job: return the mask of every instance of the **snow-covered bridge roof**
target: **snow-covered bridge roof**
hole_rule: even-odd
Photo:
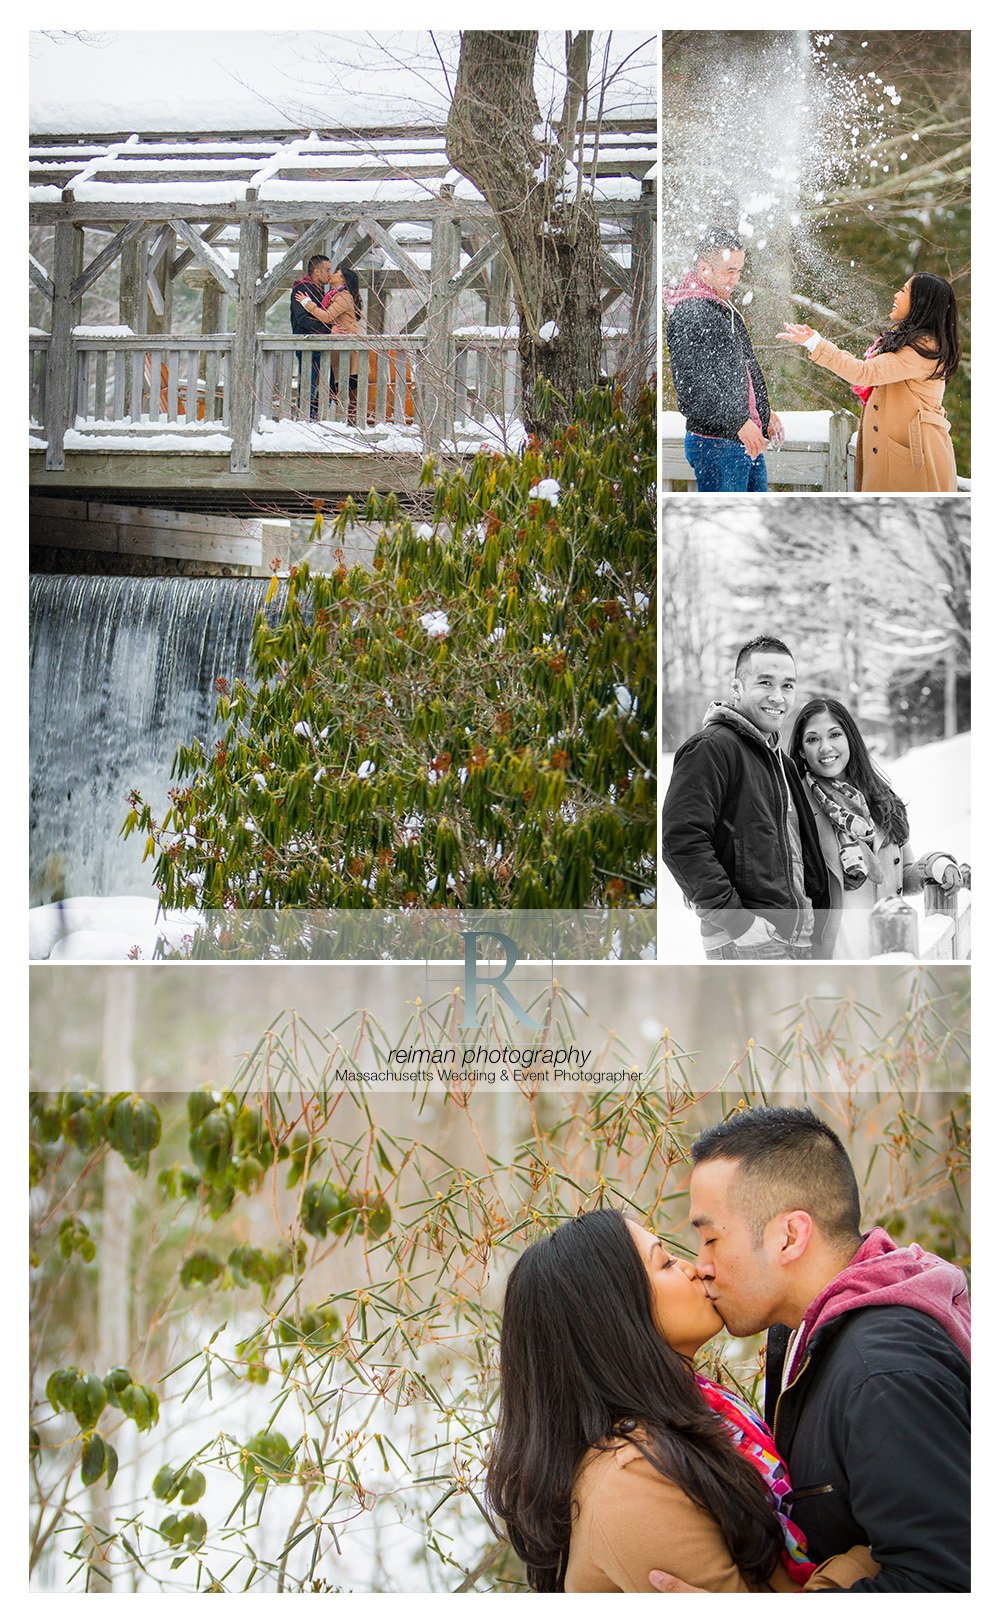
[[[29,198],[33,205],[132,204],[136,215],[154,214],[166,204],[200,207],[251,202],[350,205],[429,203],[439,196],[442,183],[450,185],[456,198],[482,204],[478,190],[448,165],[443,128],[420,133],[397,131],[278,138],[196,139],[191,132],[164,140],[132,133],[126,139],[84,143],[38,139],[29,147]],[[618,122],[584,129],[582,140],[583,172],[600,205],[634,201],[656,160],[656,124]]]

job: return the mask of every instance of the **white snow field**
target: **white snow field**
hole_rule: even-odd
[[[143,962],[152,959],[157,940],[162,937],[172,946],[180,946],[185,936],[192,934],[200,919],[198,912],[176,912],[158,916],[155,896],[125,896],[117,897],[80,897],[31,909],[29,915],[29,957],[33,960],[74,961],[117,961],[135,958]]]
[[[907,806],[911,824],[911,843],[917,857],[927,850],[944,850],[963,862],[971,860],[971,733],[962,733],[953,738],[921,746],[886,764],[887,775]],[[696,913],[685,906],[682,894],[660,858],[658,888],[658,960],[664,962],[697,964],[705,962]],[[673,755],[661,757],[661,790],[665,792],[673,765]]]

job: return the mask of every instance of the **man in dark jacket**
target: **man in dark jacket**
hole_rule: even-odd
[[[303,297],[321,306],[333,273],[329,257],[316,253],[308,260],[306,277],[295,282],[291,290],[290,305],[291,333],[330,338],[330,327],[307,312],[302,303]],[[310,354],[310,394],[309,417],[315,421],[319,415],[319,385],[322,363],[322,354],[313,350]],[[299,368],[300,402],[303,390],[302,369],[303,351],[296,351]],[[332,361],[330,367],[330,386],[333,393],[337,392]]]
[[[664,861],[701,920],[703,945],[709,960],[808,957],[821,932],[815,915],[828,907],[828,878],[812,810],[797,771],[780,747],[780,730],[794,702],[796,683],[795,662],[787,646],[776,637],[758,636],[739,650],[729,702],[711,705],[702,729],[678,749],[663,807],[662,834]]]
[[[847,1152],[835,1133],[809,1110],[760,1107],[739,1112],[701,1135],[692,1147],[691,1221],[699,1236],[698,1273],[729,1330],[740,1338],[772,1326],[782,1329],[780,1353],[770,1343],[766,1411],[793,1487],[788,1513],[807,1537],[810,1558],[818,1563],[858,1545],[869,1546],[879,1573],[852,1584],[852,1592],[967,1591],[970,1586],[970,1311],[962,1270],[914,1245],[900,1248],[879,1228],[861,1237],[859,1189]],[[678,1582],[651,1575],[654,1587],[676,1589]]]
[[[666,339],[679,407],[686,420],[685,455],[694,471],[699,491],[767,491],[767,475],[764,457],[768,442],[778,448],[785,433],[777,414],[771,411],[767,388],[744,321],[731,302],[745,263],[745,249],[736,234],[716,227],[698,247],[697,267],[665,295],[669,314]]]

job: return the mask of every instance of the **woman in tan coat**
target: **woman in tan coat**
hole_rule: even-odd
[[[951,492],[957,489],[955,460],[948,421],[942,405],[945,386],[958,368],[960,357],[956,302],[950,283],[935,275],[924,272],[914,274],[894,296],[890,324],[860,360],[821,337],[809,325],[788,323],[777,338],[804,346],[814,362],[849,382],[863,403],[856,461],[856,489],[866,492]]]
[[[746,1401],[694,1371],[693,1356],[723,1325],[693,1266],[669,1254],[660,1241],[615,1210],[601,1209],[565,1223],[521,1255],[508,1280],[502,1321],[500,1413],[487,1476],[487,1493],[536,1591],[652,1591],[648,1573],[657,1568],[698,1589],[736,1592],[844,1588],[877,1570],[861,1548],[814,1567],[800,1532],[781,1507],[791,1485],[770,1433]]]
[[[329,328],[331,336],[351,336],[361,333],[360,319],[363,311],[358,274],[343,261],[334,270],[321,305],[302,294],[295,295],[306,313]],[[358,352],[351,351],[349,367],[349,389],[348,422],[356,423],[359,364]],[[338,393],[336,365],[331,364],[331,387],[334,394]]]

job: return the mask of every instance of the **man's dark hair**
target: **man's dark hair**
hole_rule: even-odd
[[[734,1185],[734,1199],[750,1225],[755,1247],[761,1245],[766,1224],[781,1211],[797,1209],[809,1212],[826,1241],[853,1251],[860,1243],[860,1199],[856,1177],[846,1150],[836,1133],[809,1109],[763,1106],[741,1110],[700,1135],[690,1150],[693,1164],[723,1159],[738,1162],[739,1170]]]
[[[728,252],[745,251],[745,246],[742,240],[731,230],[721,227],[712,227],[699,243],[697,249],[697,260],[709,259],[718,254]]]
[[[307,275],[311,277],[315,269],[320,265],[329,261],[329,255],[320,253],[312,255],[307,262]]]
[[[742,646],[737,655],[735,666],[735,676],[739,678],[755,653],[779,653],[795,659],[786,644],[772,635],[762,634],[752,639]]]

